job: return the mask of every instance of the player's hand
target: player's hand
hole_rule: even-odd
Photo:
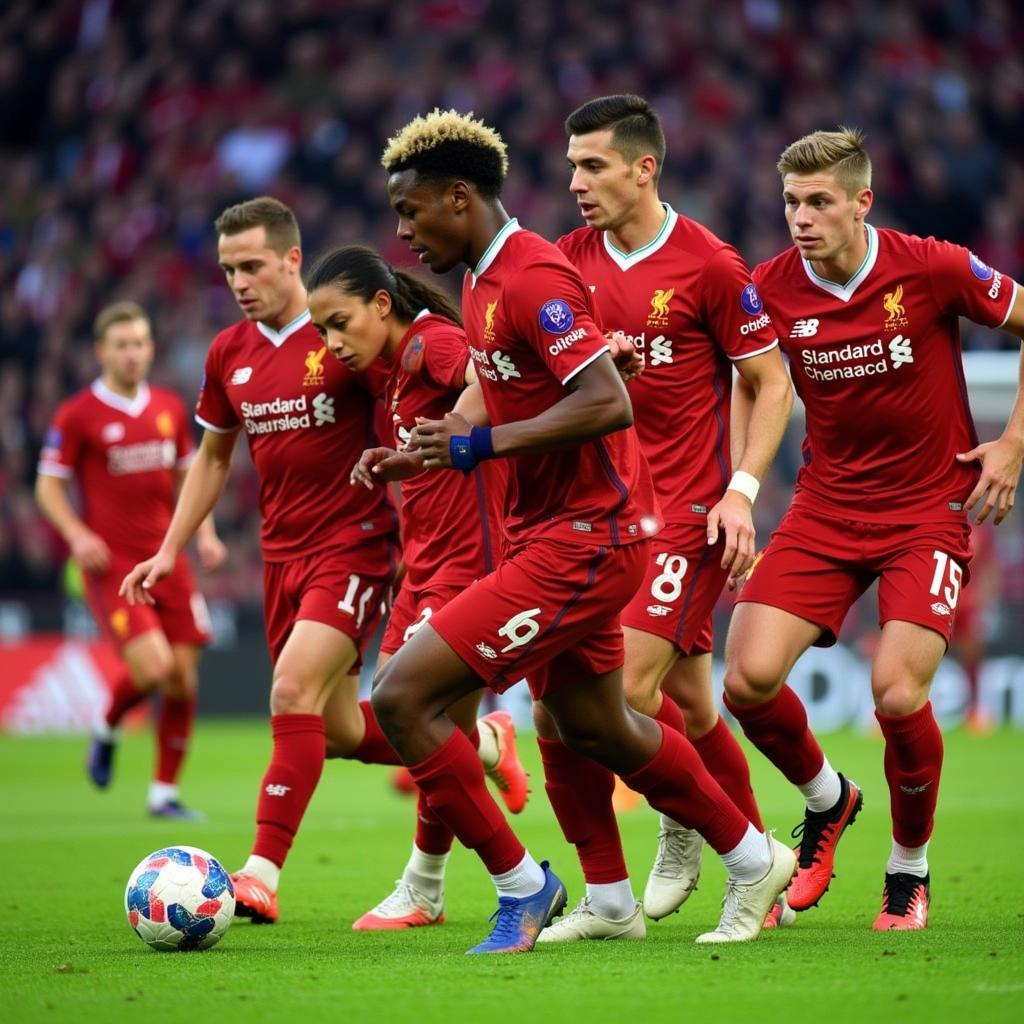
[[[721,563],[722,568],[728,570],[731,580],[746,574],[753,562],[755,551],[755,532],[752,520],[752,504],[744,495],[734,490],[726,490],[721,500],[709,511],[707,519],[707,540],[709,545],[717,544],[720,535],[724,532],[724,548]]]
[[[228,548],[216,535],[199,534],[197,538],[197,550],[202,570],[208,573],[216,572],[224,565],[228,557]]]
[[[996,441],[983,443],[965,453],[958,453],[955,458],[962,463],[977,461],[981,463],[981,475],[976,486],[965,503],[965,511],[969,514],[981,499],[985,499],[976,517],[976,523],[983,523],[994,510],[994,524],[998,526],[1013,508],[1016,488],[1020,477],[1024,452],[1019,444],[1009,438],[1001,438]]]
[[[141,604],[156,604],[150,590],[157,582],[171,574],[175,566],[177,559],[171,555],[159,554],[136,565],[126,576],[120,585],[119,596],[124,597],[130,605]]]
[[[611,355],[622,380],[625,384],[640,375],[644,368],[644,360],[630,339],[621,331],[609,331],[604,333],[609,345]]]
[[[111,560],[111,552],[104,540],[92,531],[87,529],[83,529],[70,539],[69,544],[72,557],[83,570],[96,573],[103,573],[109,568]]]
[[[454,436],[468,436],[474,426],[467,419],[458,413],[450,412],[440,421],[417,417],[416,424],[410,436],[410,445],[420,450],[424,460],[423,464],[427,469],[452,468],[450,452],[450,439]]]
[[[398,451],[384,446],[365,450],[350,474],[350,484],[361,484],[371,490],[375,483],[385,483],[409,479],[423,470],[422,455],[416,451]]]

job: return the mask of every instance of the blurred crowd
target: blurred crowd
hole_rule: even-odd
[[[563,117],[583,101],[602,93],[634,91],[651,98],[665,122],[670,152],[660,188],[665,199],[736,244],[752,265],[787,246],[775,161],[783,146],[808,130],[845,123],[864,128],[875,165],[876,205],[872,221],[969,244],[982,259],[1018,279],[1024,276],[1024,30],[1011,0],[939,0],[800,3],[766,0],[425,0],[413,3],[343,0],[7,0],[0,12],[0,422],[0,576],[4,593],[53,592],[65,553],[33,508],[34,463],[46,425],[60,400],[95,376],[89,324],[99,307],[129,297],[151,311],[159,352],[153,378],[194,401],[209,340],[238,314],[217,266],[212,222],[223,206],[269,192],[296,208],[308,257],[331,244],[359,240],[379,247],[396,263],[410,262],[396,239],[378,158],[386,137],[411,117],[436,105],[475,111],[503,131],[513,158],[505,205],[526,225],[552,237],[579,224],[567,187]],[[218,508],[219,527],[232,549],[232,570],[208,584],[213,596],[236,597],[260,593],[254,481],[241,451],[234,483]],[[769,528],[789,499],[789,483],[782,476],[759,507]],[[1015,347],[1016,339],[971,329],[969,347]]]

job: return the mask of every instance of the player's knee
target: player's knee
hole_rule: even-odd
[[[656,714],[660,704],[658,683],[653,673],[643,672],[626,672],[623,681],[627,703],[635,710],[652,717]]]
[[[553,740],[559,738],[558,728],[550,714],[541,702],[535,701],[532,708],[533,720],[538,736],[543,739]]]
[[[146,659],[144,663],[136,667],[133,674],[135,683],[142,689],[147,691],[158,690],[165,696],[177,697],[182,695],[176,692],[180,687],[177,678],[178,674],[172,657],[168,653],[167,657],[156,655]]]
[[[780,686],[780,681],[775,673],[765,663],[759,663],[753,658],[736,657],[727,661],[723,682],[725,692],[729,699],[738,704],[754,704],[763,702],[773,696]]]
[[[317,704],[321,687],[312,685],[311,680],[305,680],[295,675],[286,673],[278,675],[273,679],[270,698],[271,712],[276,715],[314,713],[318,712]]]
[[[381,727],[390,739],[410,728],[415,715],[408,689],[399,675],[392,667],[395,662],[389,662],[381,671],[375,680],[371,700],[373,711]]]
[[[904,679],[902,680],[875,680],[872,685],[875,707],[879,713],[888,717],[900,717],[911,714],[920,709],[928,698],[928,687],[919,685],[915,680]]]
[[[198,689],[198,678],[197,673],[183,670],[177,667],[169,674],[165,686],[161,688],[162,693],[169,698],[177,700],[186,700],[195,696]]]

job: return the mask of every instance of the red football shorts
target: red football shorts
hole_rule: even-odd
[[[972,548],[968,523],[874,524],[845,520],[793,507],[784,517],[766,549],[759,556],[737,600],[774,606],[820,626],[824,632],[815,645],[825,647],[834,644],[849,608],[877,578],[878,582],[879,625],[894,620],[911,622],[940,633],[949,644],[961,589],[968,582]]]
[[[537,700],[564,683],[612,671],[623,666],[624,652],[619,614],[642,582],[648,559],[648,542],[641,541],[618,548],[571,544],[542,537],[512,550],[493,572],[467,588],[431,617],[431,626],[491,689],[502,693],[525,676]]]
[[[276,664],[296,621],[311,620],[331,626],[352,638],[359,653],[351,672],[358,673],[364,648],[381,620],[383,600],[396,568],[397,550],[388,536],[368,539],[355,547],[325,549],[289,561],[264,563],[264,614],[266,634],[272,660]]]
[[[380,648],[382,653],[393,654],[442,608],[465,589],[465,585],[429,585],[416,591],[403,584],[391,609]]]
[[[187,558],[180,555],[172,572],[150,590],[156,604],[152,605],[137,604],[133,606],[117,595],[121,582],[142,558],[133,555],[113,554],[109,569],[103,574],[83,573],[86,596],[94,616],[103,630],[119,648],[142,634],[155,630],[161,630],[171,644],[206,645],[212,638],[209,614],[204,598],[195,586]]]
[[[728,578],[728,571],[721,568],[724,538],[713,546],[708,546],[706,525],[699,523],[676,523],[666,525],[650,544],[650,555],[644,581],[620,616],[622,625],[664,638],[674,644],[684,656],[711,652],[713,639],[712,612]]]

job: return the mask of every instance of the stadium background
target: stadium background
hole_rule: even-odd
[[[1019,280],[1024,276],[1024,32],[1009,0],[796,4],[776,0],[647,2],[447,0],[387,5],[378,2],[117,0],[12,1],[0,13],[0,583],[1,728],[82,727],[104,655],[38,637],[55,633],[86,639],[93,628],[65,575],[66,550],[33,506],[34,465],[46,426],[59,401],[95,377],[89,324],[99,307],[118,298],[139,300],[152,316],[159,351],[152,378],[194,401],[209,340],[238,313],[217,266],[212,220],[228,204],[267,191],[295,207],[308,259],[332,243],[367,241],[399,265],[410,261],[388,210],[378,156],[386,137],[411,116],[437,105],[475,111],[502,130],[513,156],[505,206],[526,225],[552,238],[579,223],[568,193],[562,120],[576,105],[601,92],[636,91],[652,99],[664,120],[670,149],[661,196],[731,241],[752,265],[788,245],[774,164],[782,146],[804,132],[845,122],[863,127],[874,159],[877,196],[872,222],[968,244],[982,259]],[[205,661],[203,706],[207,711],[262,710],[270,681],[261,631],[256,485],[242,444],[232,481],[217,509],[218,526],[232,553],[228,570],[202,581],[215,614],[218,642]],[[1024,720],[1024,514],[1021,510],[981,545],[974,593],[983,596],[979,627],[991,657],[986,685],[993,710]],[[997,436],[1014,391],[1018,340],[964,325],[970,377],[983,440]],[[824,720],[849,721],[863,709],[843,696],[870,645],[875,612],[869,597],[853,613],[843,637],[848,649],[804,664],[804,683]],[[799,448],[797,419],[756,508],[762,542],[788,504]],[[957,722],[963,687],[949,665],[946,722]],[[12,704],[15,681],[26,699]]]

